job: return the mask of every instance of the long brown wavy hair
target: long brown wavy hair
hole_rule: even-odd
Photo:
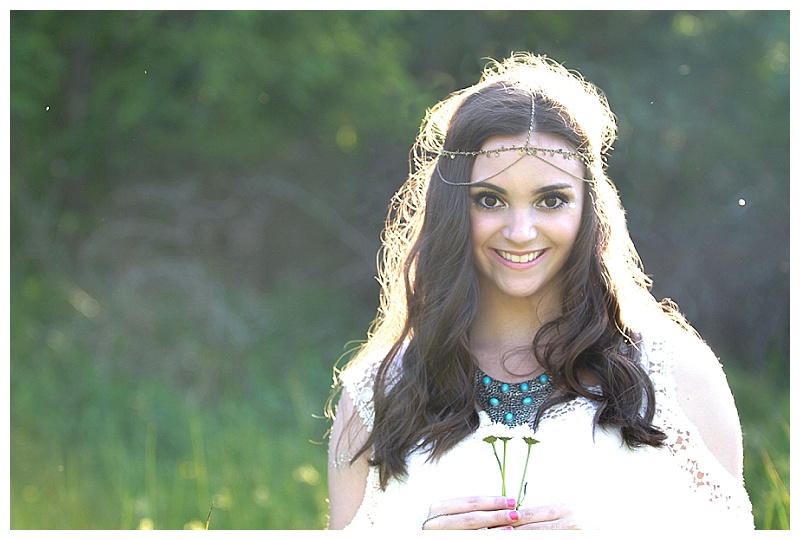
[[[439,152],[444,149],[470,151],[480,149],[484,141],[496,135],[518,135],[528,132],[533,105],[533,130],[561,136],[583,155],[588,181],[578,236],[564,266],[561,316],[542,325],[531,345],[540,364],[551,374],[558,388],[539,409],[535,423],[550,406],[582,396],[598,403],[594,425],[619,428],[625,444],[659,446],[666,437],[653,424],[655,401],[653,386],[638,360],[637,337],[623,317],[623,311],[663,310],[650,293],[650,283],[630,238],[616,188],[605,173],[606,157],[616,136],[616,121],[603,94],[579,75],[544,57],[518,53],[505,61],[490,63],[478,84],[451,95],[428,111],[411,154],[411,175],[392,200],[383,235],[379,261],[380,307],[367,339],[349,365],[384,351],[374,383],[374,425],[359,455],[366,451],[379,469],[382,487],[392,478],[406,475],[408,455],[423,447],[434,461],[479,427],[473,380],[477,364],[470,350],[469,329],[476,312],[480,292],[471,249],[468,187],[448,185],[439,178],[440,171],[452,182],[469,182],[473,159],[461,157],[439,164]],[[678,320],[677,311],[665,309]]]

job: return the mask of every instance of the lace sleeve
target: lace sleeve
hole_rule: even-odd
[[[363,360],[358,364],[343,371],[339,377],[343,385],[343,389],[348,393],[355,407],[367,430],[371,432],[374,421],[373,392],[373,385],[379,362],[374,360],[371,356]]]
[[[374,390],[374,383],[377,372],[389,349],[382,349],[369,354],[352,366],[348,366],[339,376],[345,390],[349,395],[355,407],[367,430],[371,432],[374,424],[374,406],[373,402]],[[404,347],[391,364],[389,374],[390,380],[394,380],[400,374],[400,364]]]
[[[701,438],[697,428],[682,409],[678,401],[675,381],[672,370],[673,360],[676,354],[689,355],[699,358],[711,356],[714,363],[719,361],[706,343],[682,330],[671,331],[665,336],[646,344],[643,353],[643,364],[648,371],[655,387],[656,405],[655,424],[667,434],[665,443],[684,473],[686,482],[693,491],[719,508],[724,510],[745,528],[753,529],[752,509],[749,497],[742,484],[723,466]]]
[[[371,433],[374,425],[374,383],[377,372],[388,351],[386,348],[366,356],[357,363],[345,369],[339,376],[343,389],[349,396],[366,430]],[[373,527],[382,523],[385,518],[380,518],[381,501],[385,494],[381,488],[377,467],[370,466],[367,473],[363,496],[360,506],[350,522],[344,528],[350,530]],[[399,375],[402,351],[395,359],[390,367],[389,375],[392,380]],[[394,524],[394,519],[388,522]]]

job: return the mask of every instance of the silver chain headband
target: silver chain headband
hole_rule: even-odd
[[[583,178],[545,159],[540,154],[553,156],[560,155],[566,160],[581,159],[585,164],[590,161],[586,155],[577,152],[560,149],[554,149],[531,146],[530,141],[534,132],[534,97],[531,93],[531,117],[529,127],[524,145],[506,147],[502,145],[498,148],[472,151],[447,150],[443,149],[439,152],[440,157],[448,157],[454,161],[456,156],[473,157],[483,155],[499,157],[501,152],[515,151],[519,153],[519,157],[511,163],[492,175],[476,181],[460,182],[453,182],[446,179],[441,173],[438,160],[435,169],[440,179],[445,183],[452,186],[467,186],[486,181],[501,174],[516,164],[526,156],[532,156],[579,180],[591,183],[590,179]]]

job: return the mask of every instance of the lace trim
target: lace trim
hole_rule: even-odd
[[[569,401],[557,404],[551,407],[542,413],[541,421],[557,419],[569,415],[573,414],[579,411],[581,412],[593,414],[596,407],[594,403],[583,397],[577,397]]]
[[[656,400],[654,424],[667,434],[665,444],[682,470],[686,473],[686,480],[691,489],[710,502],[722,504],[730,510],[734,510],[738,513],[750,508],[750,503],[743,486],[738,484],[708,448],[697,431],[696,427],[684,413],[677,401],[677,391],[670,360],[677,354],[687,354],[695,356],[713,354],[709,348],[697,338],[671,335],[666,339],[651,342],[644,348],[642,362],[654,385]],[[678,350],[678,344],[684,345]]]
[[[369,525],[375,525],[378,521],[372,512],[378,508],[377,501],[381,494],[379,476],[377,467],[370,467],[368,475],[366,488],[363,501],[352,522]]]
[[[364,361],[361,364],[342,372],[340,378],[353,403],[367,430],[367,431],[372,432],[374,421],[373,392],[373,382],[377,372],[379,363]]]
[[[372,431],[374,423],[373,385],[380,365],[389,349],[385,349],[374,353],[364,358],[357,364],[343,371],[339,376],[368,432]],[[400,362],[406,347],[402,347],[390,367],[388,374],[390,383],[400,377]]]
[[[349,466],[354,456],[351,452],[345,451],[337,454],[331,459],[328,462],[328,464],[331,468],[338,469],[345,465]]]

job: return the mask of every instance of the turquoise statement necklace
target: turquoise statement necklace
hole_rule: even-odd
[[[521,425],[529,421],[541,405],[555,388],[550,376],[546,373],[521,383],[508,383],[500,381],[494,379],[478,368],[475,377],[475,383],[479,404],[494,423],[501,423],[513,427]]]

